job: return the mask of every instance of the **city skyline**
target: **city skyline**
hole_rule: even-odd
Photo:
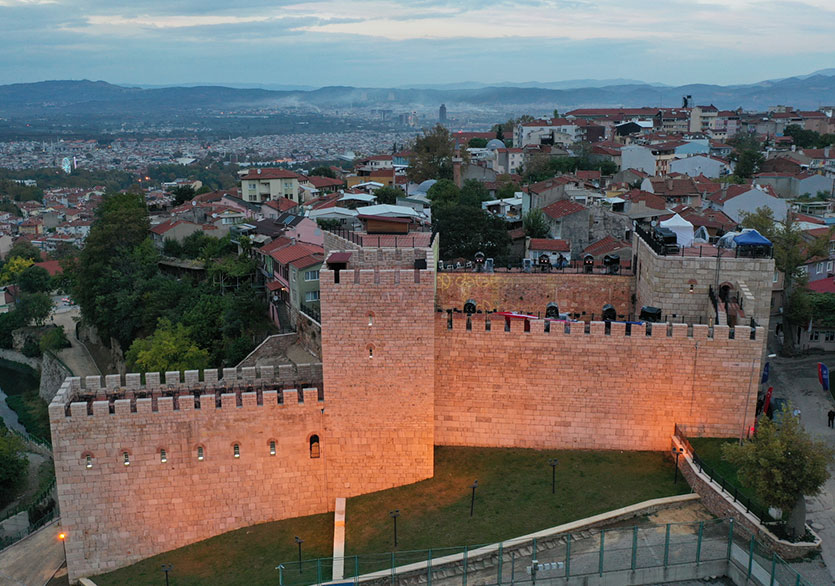
[[[490,83],[624,78],[675,85],[688,83],[739,84],[804,74],[835,65],[835,54],[827,33],[835,22],[835,6],[824,0],[807,0],[785,4],[751,0],[651,3],[639,0],[507,1],[492,3],[384,0],[289,2],[248,1],[231,6],[226,3],[183,0],[168,3],[41,0],[0,0],[0,49],[6,57],[0,67],[0,84],[52,79],[101,79],[117,83],[176,85],[201,82],[215,84],[280,84],[294,86],[352,85],[359,87],[387,87],[468,81]]]

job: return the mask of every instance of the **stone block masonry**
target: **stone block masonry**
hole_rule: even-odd
[[[340,271],[338,284],[332,270],[320,270],[323,376],[328,396],[327,417],[330,446],[329,481],[336,497],[347,497],[426,479],[433,475],[434,345],[434,270],[385,270],[360,269]]]
[[[146,375],[147,385],[139,386],[140,375],[128,374],[123,381],[119,375],[106,377],[105,384],[97,377],[67,379],[49,407],[62,524],[68,535],[66,542],[70,579],[102,573],[189,543],[253,524],[328,511],[326,472],[327,444],[324,438],[323,403],[316,388],[282,389],[271,368],[238,370],[187,372],[182,383],[180,373]],[[319,435],[318,457],[312,459],[311,438]]]
[[[546,333],[543,320],[530,321],[530,331],[524,331],[524,320],[510,320],[510,331],[505,331],[505,320],[476,315],[469,319],[463,316],[438,314],[435,320],[435,444],[444,445],[533,448],[666,450],[676,423],[692,426],[703,435],[715,437],[736,436],[753,421],[761,357],[764,351],[765,333],[738,326],[733,331],[726,326],[655,324],[651,329],[633,324],[627,336],[625,323],[612,323],[609,335],[603,322],[563,324],[555,321]]]
[[[479,310],[486,311],[514,311],[539,313],[544,316],[547,304],[554,301],[559,305],[560,311],[580,314],[585,319],[589,319],[593,314],[599,317],[605,304],[612,304],[619,314],[626,315],[633,312],[632,297],[634,277],[621,275],[541,273],[439,273],[437,277],[437,306],[443,309],[456,308],[461,309],[468,299],[475,299]]]

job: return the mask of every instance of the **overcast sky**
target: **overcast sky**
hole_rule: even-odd
[[[30,82],[48,79],[99,79],[116,83],[169,84],[198,82],[309,85],[347,85],[372,87],[469,81],[492,82],[552,81],[582,78],[626,78],[665,83],[743,83],[802,74],[835,66],[835,0],[766,1],[754,0],[380,0],[292,2],[268,0],[0,0],[0,83]]]

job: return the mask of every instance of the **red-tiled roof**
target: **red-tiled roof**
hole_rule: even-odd
[[[561,185],[565,185],[569,183],[579,183],[580,181],[576,176],[568,175],[559,176],[532,184],[527,187],[528,192],[540,193]]]
[[[622,195],[623,198],[635,203],[643,202],[647,208],[662,210],[666,210],[666,201],[664,198],[649,192],[644,191],[637,189],[633,189]]]
[[[286,264],[312,254],[324,254],[323,248],[319,246],[303,243],[287,246],[271,252],[270,256],[280,264]]]
[[[331,187],[339,187],[344,185],[344,181],[341,180],[323,176],[309,176],[308,179],[313,186],[318,189],[326,188]]]
[[[559,219],[586,209],[582,204],[572,200],[559,200],[549,205],[542,209],[543,213],[547,216],[553,219]]]
[[[275,200],[270,200],[266,201],[263,205],[281,212],[284,212],[297,207],[298,204],[289,198],[282,197]]]
[[[679,177],[651,177],[649,180],[652,186],[652,192],[659,196],[668,197],[682,197],[698,195],[700,192],[693,179],[686,175]]]
[[[811,290],[817,293],[835,293],[835,279],[831,278],[822,279],[808,283],[807,287]]]
[[[323,262],[324,256],[317,254],[308,255],[290,262],[292,266],[298,269],[303,269]]]
[[[529,244],[529,250],[534,251],[565,252],[570,252],[570,245],[568,241],[560,239],[554,239],[532,238]]]
[[[278,249],[291,244],[292,240],[289,238],[283,237],[279,237],[265,245],[260,248],[259,252],[263,254],[268,254]]]
[[[264,168],[260,169],[250,169],[247,174],[240,179],[245,180],[258,180],[281,179],[292,179],[301,177],[296,173],[285,169],[275,168]]]
[[[583,252],[595,256],[630,247],[629,243],[622,241],[616,239],[610,235],[608,235],[603,238],[589,245]]]
[[[59,261],[55,260],[49,260],[51,261],[38,262],[33,265],[43,268],[48,272],[50,276],[55,276],[56,274],[60,274],[64,271],[60,265]]]

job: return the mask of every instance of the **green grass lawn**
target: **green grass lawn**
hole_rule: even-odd
[[[51,441],[51,432],[49,423],[48,406],[46,402],[39,396],[38,389],[36,388],[22,393],[8,396],[6,400],[9,407],[16,412],[20,423],[26,428],[27,432],[47,441]]]
[[[346,555],[393,551],[393,523],[388,512],[399,508],[397,551],[481,544],[507,539],[649,499],[691,492],[682,478],[674,487],[672,461],[666,454],[646,452],[551,451],[439,447],[435,449],[435,477],[427,481],[349,499],[346,512]],[[171,585],[221,584],[236,585],[277,584],[277,563],[297,560],[295,534],[304,538],[303,559],[332,556],[332,514],[325,514],[264,524],[218,536],[95,578],[97,585],[162,583],[161,563],[172,563]],[[385,566],[388,556],[365,557],[362,572]],[[551,469],[547,460],[558,457],[556,495],[551,495]],[[469,518],[472,482],[479,480],[473,518]],[[314,561],[305,567],[305,574],[315,578]],[[405,563],[409,556],[401,554],[397,563]],[[325,566],[323,573],[329,574],[331,566]]]
[[[737,467],[729,462],[724,460],[721,452],[722,446],[731,443],[737,443],[738,439],[728,438],[688,438],[695,451],[704,462],[714,471],[723,477],[731,485],[737,487],[739,495],[749,498],[756,505],[762,507],[758,502],[752,489],[743,486],[737,475]],[[729,489],[733,492],[733,487]]]

